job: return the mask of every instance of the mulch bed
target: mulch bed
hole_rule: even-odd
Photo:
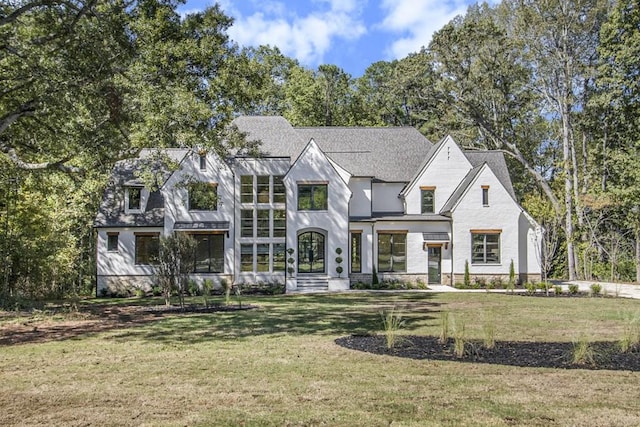
[[[574,344],[565,342],[540,342],[496,341],[494,348],[487,349],[481,341],[466,341],[464,356],[459,359],[454,352],[454,341],[451,337],[446,343],[441,343],[437,337],[427,336],[401,336],[400,342],[390,349],[386,345],[385,335],[354,335],[335,339],[338,345],[350,349],[380,355],[384,355],[422,360],[434,360],[497,364],[524,367],[538,367],[572,369],[595,369],[640,371],[640,350],[621,353],[617,342],[592,342],[593,362],[581,364],[572,364]]]

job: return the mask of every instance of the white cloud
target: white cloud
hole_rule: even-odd
[[[248,16],[243,16],[236,10],[225,10],[234,16],[235,20],[233,25],[229,30],[230,37],[241,45],[248,46],[254,46],[265,44],[276,46],[286,55],[294,57],[305,64],[314,66],[322,63],[324,55],[328,52],[334,39],[339,38],[350,40],[354,40],[365,34],[367,30],[361,18],[361,12],[359,8],[360,0],[318,0],[312,4],[317,5],[316,9],[302,16],[288,10],[283,3],[274,1],[260,4],[259,11]]]
[[[402,33],[406,35],[394,41],[388,48],[389,57],[395,59],[404,57],[410,53],[419,51],[421,47],[428,45],[434,32],[440,29],[456,16],[465,13],[468,6],[466,2],[462,0],[445,1],[441,0],[383,0],[380,7],[385,11],[386,16],[381,25],[381,29],[388,32]]]

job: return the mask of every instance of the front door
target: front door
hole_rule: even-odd
[[[441,284],[441,246],[428,246],[428,284]]]
[[[325,236],[318,232],[306,232],[298,235],[298,273],[325,273]]]

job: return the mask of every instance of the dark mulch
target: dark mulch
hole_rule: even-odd
[[[494,349],[486,349],[482,341],[466,341],[464,357],[458,358],[454,352],[454,341],[451,337],[446,343],[440,343],[438,337],[426,336],[402,336],[401,340],[391,349],[387,349],[385,335],[354,335],[335,339],[337,344],[346,348],[376,354],[423,360],[437,360],[497,364],[524,367],[539,367],[573,369],[598,369],[640,371],[640,351],[621,353],[617,342],[592,342],[593,363],[573,364],[574,344],[565,342],[538,342],[496,341]]]

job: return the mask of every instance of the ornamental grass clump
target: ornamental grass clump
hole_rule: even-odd
[[[633,315],[625,314],[623,319],[624,321],[623,334],[619,342],[620,351],[625,353],[637,350],[640,348],[640,315],[637,313]]]
[[[457,358],[461,358],[464,356],[466,343],[465,336],[465,323],[462,321],[458,322],[452,321],[453,327],[454,349],[454,353]]]
[[[442,311],[440,314],[440,329],[439,342],[443,344],[447,343],[449,336],[449,312],[447,311]]]
[[[485,320],[483,324],[484,343],[484,347],[488,349],[493,349],[495,346],[495,331],[496,327],[493,315],[489,314],[490,315],[485,316]]]
[[[404,319],[402,318],[402,314],[396,311],[395,305],[391,310],[387,311],[382,311],[381,314],[383,325],[383,330],[385,337],[386,343],[386,347],[389,349],[393,348],[399,341],[399,331],[404,327],[405,323]]]
[[[595,351],[589,339],[585,336],[581,336],[578,340],[573,342],[573,346],[572,363],[576,365],[584,365],[595,366]]]

